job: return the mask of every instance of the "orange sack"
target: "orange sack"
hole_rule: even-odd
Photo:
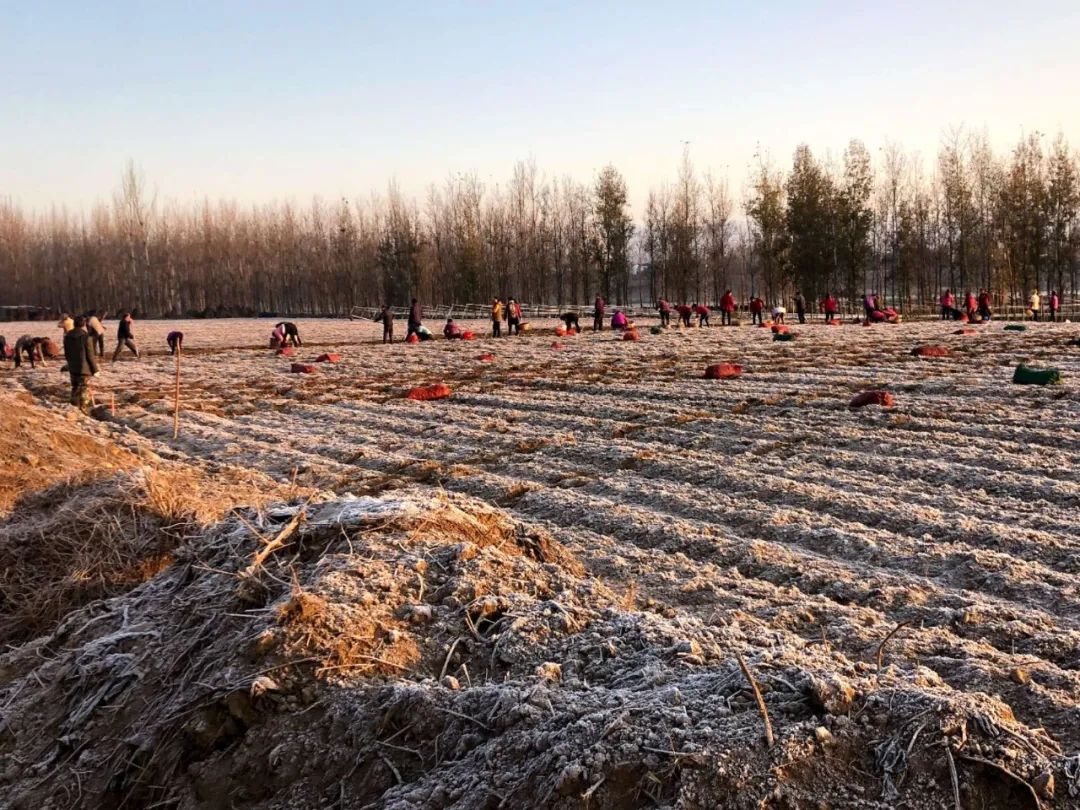
[[[407,393],[407,398],[412,400],[425,401],[438,400],[447,398],[452,395],[452,390],[446,385],[442,383],[425,386],[420,386],[412,389]]]
[[[638,341],[640,338],[639,333],[635,330],[629,330],[624,332],[622,338],[623,341]]]
[[[492,362],[494,359],[494,355],[490,353],[483,353],[485,354],[478,355],[476,359],[481,362]]]
[[[884,407],[892,407],[894,404],[894,399],[892,395],[885,391],[876,390],[861,393],[852,398],[849,404],[850,407],[863,407],[869,405],[878,405]]]
[[[740,377],[743,371],[741,365],[728,363],[721,363],[708,366],[705,371],[705,379],[730,379]]]
[[[950,353],[948,348],[940,345],[929,345],[917,347],[911,351],[912,355],[920,357],[947,357]]]
[[[295,355],[295,350],[291,347],[284,347],[282,348],[278,348],[275,353],[276,355],[281,356],[291,357]]]
[[[419,336],[415,333],[411,333],[406,339],[406,343],[413,344],[419,343]]]
[[[466,330],[462,334],[462,340],[475,340],[476,338],[475,334],[471,331]]]
[[[316,358],[316,362],[337,363],[341,361],[341,355],[332,353],[325,353]]]
[[[317,372],[315,366],[311,364],[299,363],[291,363],[291,373],[300,373],[309,374]]]

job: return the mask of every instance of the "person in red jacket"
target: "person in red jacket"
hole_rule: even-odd
[[[675,307],[680,317],[681,324],[687,328],[691,325],[690,321],[693,311],[691,307],[683,303]]]
[[[657,308],[660,316],[660,326],[665,328],[670,325],[671,305],[665,298],[660,298]]]
[[[521,324],[522,310],[519,302],[512,298],[507,301],[506,314],[508,326],[508,334],[513,335],[520,335],[521,331],[520,326]]]
[[[763,312],[765,304],[763,300],[758,295],[751,298],[749,306],[752,317],[752,323],[757,324],[763,324]]]
[[[1049,319],[1053,323],[1056,319],[1056,314],[1060,308],[1060,299],[1056,291],[1057,290],[1051,290],[1048,301]]]
[[[594,314],[593,331],[595,332],[603,330],[603,321],[606,304],[603,298],[598,294],[595,299],[594,304]]]
[[[978,297],[978,313],[983,321],[987,321],[991,320],[991,295],[987,290],[982,289]]]
[[[820,307],[825,316],[825,320],[826,324],[832,323],[836,317],[838,310],[838,303],[836,298],[831,293],[827,293],[825,297],[821,302]]]
[[[444,327],[444,337],[448,340],[459,339],[463,339],[463,331],[459,325],[454,322],[452,318],[448,318]]]
[[[699,328],[705,327],[709,326],[709,320],[710,310],[705,304],[697,304],[695,303],[692,309],[698,316],[698,324]]]
[[[950,289],[946,289],[940,298],[941,316],[941,320],[950,320],[954,318],[955,298]]]
[[[964,308],[965,313],[969,321],[975,321],[977,313],[977,301],[975,296],[969,288],[966,293],[965,297]]]
[[[721,298],[720,302],[721,318],[722,325],[731,325],[732,319],[732,314],[736,308],[736,302],[731,290],[727,290]]]

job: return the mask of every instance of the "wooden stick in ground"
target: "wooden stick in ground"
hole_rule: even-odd
[[[775,745],[775,740],[769,714],[759,687],[750,670],[741,655],[737,654],[736,656],[740,669],[751,687],[764,723],[766,739],[768,747],[771,748]]]
[[[889,640],[901,629],[911,624],[910,620],[900,623],[891,631],[885,637],[878,646],[876,652],[876,663],[879,670],[883,667],[883,661],[884,649]]]
[[[265,543],[262,549],[255,554],[252,564],[243,572],[242,576],[251,576],[269,556],[282,547],[295,531],[306,516],[307,502],[298,509],[287,525],[271,540]]]
[[[961,800],[960,800],[958,776],[954,759],[950,746],[946,741],[945,748],[947,762],[949,769],[954,801],[954,810],[962,810]]]
[[[115,392],[111,392],[110,401],[110,414],[114,417],[116,412],[115,407]]]
[[[173,439],[178,439],[179,423],[180,393],[180,383],[181,355],[182,351],[181,347],[177,344],[175,356],[176,360],[175,371],[174,417]]]

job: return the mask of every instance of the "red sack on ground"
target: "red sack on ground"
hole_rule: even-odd
[[[843,325],[842,321],[837,320],[833,320],[833,321],[827,323],[826,325],[831,326],[841,326]]]
[[[448,398],[452,395],[452,391],[447,385],[439,383],[431,385],[417,387],[410,390],[407,395],[407,399],[422,401],[430,401]]]
[[[636,330],[629,330],[624,332],[622,338],[623,341],[637,341],[641,338]]]
[[[476,338],[475,334],[471,331],[464,331],[462,334],[462,340],[475,340]]]
[[[319,356],[316,360],[316,362],[338,363],[341,359],[341,355],[337,354],[330,353],[326,353]]]
[[[551,350],[560,351],[565,349],[565,345],[558,342],[553,342],[551,345]]]
[[[578,330],[574,328],[571,328],[565,332],[566,336],[575,336],[578,334]]]
[[[565,336],[567,334],[567,330],[564,327],[560,326],[555,328],[554,333],[556,336],[561,337]]]
[[[957,330],[952,334],[961,335],[970,335],[977,334],[978,330],[969,328],[962,328]]]
[[[281,356],[291,357],[295,355],[295,350],[291,347],[284,347],[282,348],[278,348],[275,353],[276,355]]]
[[[414,333],[409,335],[406,339],[406,343],[413,344],[419,343],[419,339],[418,334]]]
[[[297,363],[291,363],[291,373],[303,373],[308,374],[317,372],[315,366],[311,364]]]
[[[965,313],[961,313],[961,314],[958,320],[962,323],[968,323],[969,321],[969,316]]]
[[[737,364],[725,363],[709,365],[705,371],[705,379],[730,379],[740,377],[743,370],[741,366]]]
[[[494,355],[490,353],[483,353],[485,354],[478,355],[476,359],[481,362],[492,362],[494,359]]]
[[[947,357],[950,353],[947,347],[935,345],[919,346],[912,350],[912,355],[922,357]]]
[[[867,319],[863,321],[863,326],[865,327],[869,327],[873,325],[871,320]]]
[[[863,407],[869,405],[878,405],[884,407],[892,407],[895,403],[892,395],[885,391],[876,390],[861,393],[852,398],[849,404],[850,407]]]
[[[782,324],[774,324],[771,328],[771,330],[774,334],[787,333],[788,329],[786,325]]]

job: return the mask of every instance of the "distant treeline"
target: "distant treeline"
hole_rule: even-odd
[[[352,306],[402,305],[415,296],[427,303],[466,303],[510,295],[528,303],[587,303],[598,292],[612,302],[647,304],[657,299],[714,303],[727,288],[743,299],[758,293],[770,301],[787,300],[799,288],[809,299],[831,291],[851,300],[875,290],[900,309],[929,306],[943,289],[991,289],[997,301],[1022,301],[1033,287],[1075,296],[1080,290],[1080,163],[1064,137],[1025,136],[1007,155],[994,154],[985,135],[948,133],[932,168],[925,169],[916,157],[891,144],[875,164],[863,143],[853,140],[837,160],[822,159],[800,145],[787,171],[758,155],[744,197],[736,203],[725,179],[697,170],[686,153],[674,182],[652,190],[636,220],[629,208],[626,182],[610,165],[590,183],[543,177],[532,163],[519,163],[507,184],[487,188],[473,175],[458,175],[419,199],[407,198],[394,188],[365,200],[243,207],[229,201],[190,206],[164,205],[153,199],[131,164],[112,200],[83,213],[25,211],[13,202],[0,203],[0,306],[39,306],[55,311],[132,310],[144,317],[167,315],[346,314]]]

